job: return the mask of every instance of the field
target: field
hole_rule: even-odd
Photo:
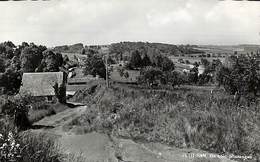
[[[225,60],[226,59],[222,57],[196,57],[180,56],[176,57],[178,56],[169,56],[169,57],[174,63],[178,62],[179,59],[183,59],[185,63],[186,59],[187,60],[192,64],[196,62],[201,62],[201,60],[202,58],[206,59],[211,62],[214,60],[220,59],[219,60],[223,63]]]
[[[85,55],[77,53],[63,53],[65,52],[61,53],[63,57],[67,55],[69,59],[70,60],[74,60],[74,57],[81,58],[87,58],[87,55]]]
[[[126,72],[130,75],[127,78],[123,76],[120,76],[119,72],[115,69],[111,72],[110,76],[111,80],[116,82],[129,83],[135,83],[137,82],[137,78],[140,76],[140,71],[134,70],[125,70],[125,72]]]

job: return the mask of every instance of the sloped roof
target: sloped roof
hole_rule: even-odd
[[[22,94],[24,93],[28,93],[32,95],[33,96],[54,96],[55,94],[53,86],[57,83],[60,85],[63,83],[63,73],[61,72],[44,72],[40,73],[24,73],[23,76],[22,81],[22,85],[20,89],[20,93]]]

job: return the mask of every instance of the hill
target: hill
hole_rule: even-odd
[[[56,52],[65,53],[82,53],[82,51],[84,48],[83,44],[81,43],[76,43],[78,44],[69,45],[57,46],[53,48],[55,49],[52,49]]]
[[[167,56],[172,55],[186,54],[199,53],[203,53],[203,51],[193,48],[197,46],[191,45],[179,45],[179,46],[171,44],[158,43],[140,42],[121,42],[119,43],[115,43],[111,44],[110,51],[110,53],[125,53],[134,50],[146,51],[150,49],[154,49],[163,54]]]

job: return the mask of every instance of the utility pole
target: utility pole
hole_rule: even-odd
[[[109,53],[107,53],[106,60],[106,83],[108,89],[109,87],[109,83],[108,70],[108,61]]]

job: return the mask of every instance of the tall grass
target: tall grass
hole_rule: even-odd
[[[82,133],[94,130],[99,131],[107,131],[114,135],[137,140],[154,141],[163,143],[179,147],[192,147],[218,153],[227,153],[260,156],[260,119],[259,102],[252,103],[248,107],[248,103],[242,100],[238,103],[230,96],[221,91],[217,91],[212,94],[208,91],[197,91],[188,90],[168,91],[146,90],[139,90],[134,88],[118,87],[113,87],[102,94],[98,103],[92,103],[90,107],[84,115],[70,123],[71,126],[78,126]]]

